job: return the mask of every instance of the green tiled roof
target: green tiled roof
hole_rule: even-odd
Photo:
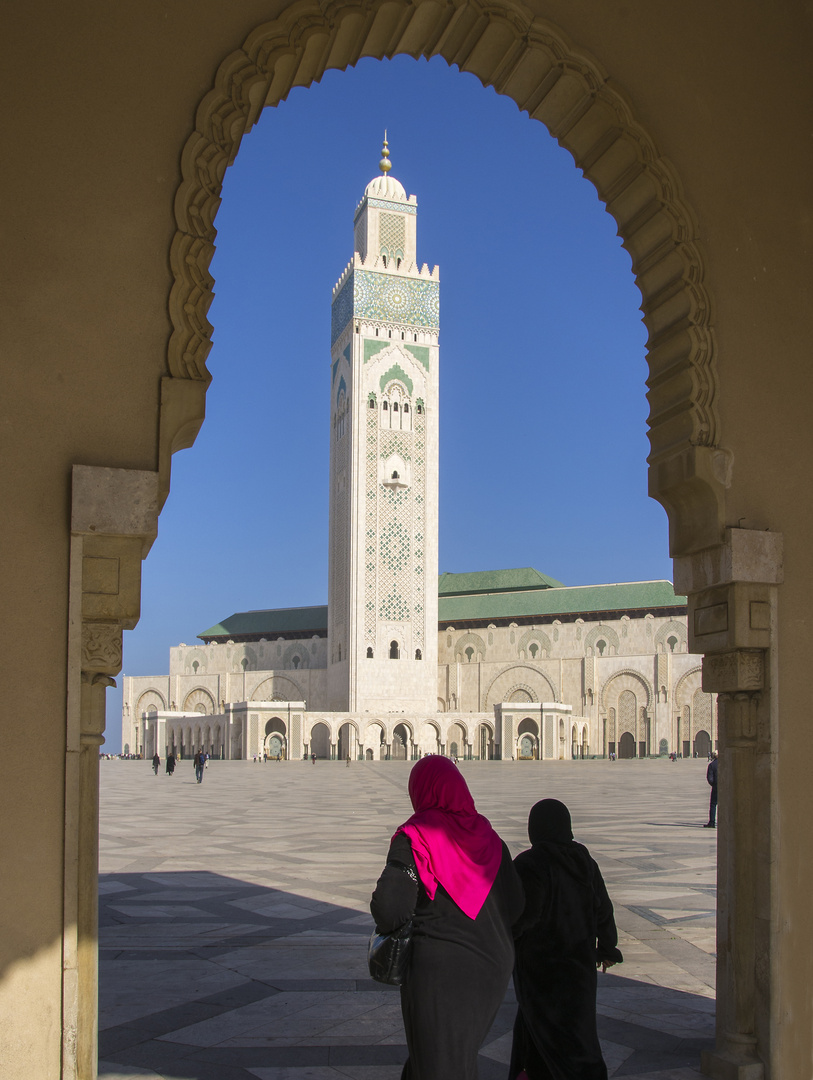
[[[563,587],[562,583],[529,567],[523,568],[461,573],[443,573],[439,579],[439,597],[463,595],[510,592]]]
[[[522,592],[479,594],[463,596],[441,597],[439,601],[439,623],[449,625],[474,621],[485,622],[500,619],[631,611],[647,611],[655,609],[686,606],[686,598],[676,595],[670,581],[656,581],[572,587],[549,588]]]
[[[535,617],[584,616],[686,607],[686,598],[675,593],[672,584],[666,580],[571,587],[550,584],[531,586],[521,583],[534,575],[546,582],[554,581],[528,568],[519,570],[484,572],[476,574],[445,574],[440,577],[439,620],[441,626]],[[327,631],[327,605],[297,608],[261,610],[237,613],[198,635],[203,641],[318,634],[323,637]],[[470,587],[489,580],[496,581],[498,587],[488,592]],[[507,581],[519,582],[513,588],[505,587]],[[470,588],[463,591],[460,579]]]
[[[238,638],[247,635],[271,637],[284,636],[288,634],[327,633],[327,605],[309,607],[261,610],[236,613],[197,636],[203,640]]]

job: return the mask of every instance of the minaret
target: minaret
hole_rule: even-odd
[[[334,288],[332,305],[331,368],[330,539],[328,645],[328,694],[331,710],[363,713],[433,713],[437,710],[438,399],[439,271],[416,263],[417,202],[392,175],[386,132],[378,176],[368,184],[354,217],[354,256]]]

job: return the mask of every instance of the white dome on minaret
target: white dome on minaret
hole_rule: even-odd
[[[402,184],[397,179],[386,174],[375,177],[365,188],[365,196],[377,198],[407,200],[406,192]]]

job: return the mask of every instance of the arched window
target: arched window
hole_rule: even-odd
[[[366,657],[369,658],[373,658],[374,655],[372,647],[368,647],[366,651]]]
[[[403,407],[403,412],[405,413],[409,412],[409,407],[408,403],[405,403]]]
[[[418,414],[422,414],[423,410],[423,406],[420,404],[416,405],[417,411]]]
[[[677,646],[678,642],[676,636],[671,636],[667,639],[667,643],[671,652],[674,652]]]
[[[386,400],[382,402],[382,410],[387,412],[388,408],[388,404]]]
[[[415,659],[417,660],[421,660],[422,658],[422,653],[420,649],[416,649],[415,654]]]
[[[389,659],[399,659],[399,649],[397,641],[393,640],[390,645],[389,654]]]
[[[603,639],[599,639],[596,643],[596,649],[599,655],[603,656],[605,651],[607,647],[606,643]]]
[[[399,474],[397,471],[393,471],[392,474],[391,479],[394,480],[398,480],[399,478]]]
[[[193,672],[196,674],[198,670],[199,666],[199,661],[195,660],[192,664]]]
[[[472,661],[474,653],[474,649],[470,646],[465,649],[465,655],[467,656],[468,662]]]
[[[399,407],[397,402],[394,402],[392,407],[394,412],[397,412]]]
[[[292,659],[293,666],[296,670],[299,667],[301,660],[298,655],[294,655]]]
[[[247,658],[243,658],[241,661],[241,666],[244,673],[247,669],[248,665],[249,662]]]
[[[370,397],[369,402],[369,408],[371,409],[375,409],[376,405],[375,399]]]
[[[539,646],[536,642],[532,642],[529,646],[529,651],[532,658],[535,658],[539,650]]]

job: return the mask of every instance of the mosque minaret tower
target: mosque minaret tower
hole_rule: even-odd
[[[331,710],[356,713],[433,712],[437,709],[438,541],[438,398],[439,270],[418,265],[416,250],[417,200],[392,176],[386,135],[378,176],[368,184],[354,217],[354,256],[333,290],[331,329],[331,376],[330,511],[327,691]]]

